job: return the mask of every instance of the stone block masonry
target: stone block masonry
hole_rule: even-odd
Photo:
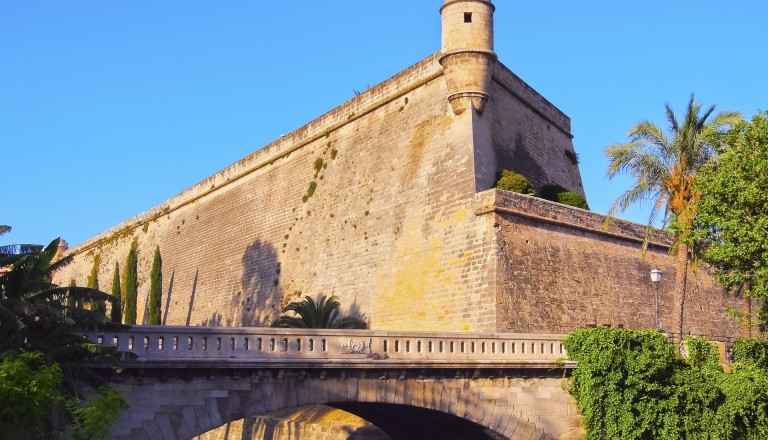
[[[646,281],[649,268],[657,264],[666,273],[660,287],[662,328],[671,326],[674,267],[665,238],[643,258],[641,248],[642,227],[614,221],[610,234],[602,233],[603,216],[539,200],[489,189],[500,169],[513,169],[529,177],[538,188],[552,182],[583,193],[578,164],[568,155],[573,152],[569,118],[502,65],[496,62],[489,101],[483,115],[471,110],[455,116],[447,100],[446,83],[437,53],[312,122],[203,181],[165,203],[74,248],[75,262],[56,275],[58,281],[74,278],[84,285],[96,253],[101,256],[100,280],[111,280],[115,262],[123,265],[132,239],[139,242],[139,322],[145,322],[152,249],[159,244],[164,261],[163,323],[181,325],[268,326],[284,305],[305,295],[338,295],[347,313],[364,317],[372,329],[538,332],[565,333],[581,326],[606,324],[648,328],[653,325],[653,286]],[[724,305],[738,306],[703,272],[693,274],[687,319],[689,332],[725,341],[739,333],[736,322],[724,313]]]
[[[675,258],[669,254],[671,239],[658,231],[651,236],[649,248],[643,255],[642,248],[646,227],[615,219],[605,227],[605,216],[539,199],[500,191],[489,191],[478,195],[477,214],[494,218],[498,249],[496,272],[498,311],[497,330],[502,332],[565,333],[581,327],[599,325],[634,328],[655,328],[655,291],[649,277],[650,269],[656,266],[662,270],[663,278],[659,287],[660,328],[673,333],[673,317],[678,309],[673,300],[675,273]],[[703,268],[689,272],[685,318],[685,334],[700,335],[712,340],[729,343],[741,334],[739,323],[726,312],[726,306],[739,310],[741,300],[728,295]]]

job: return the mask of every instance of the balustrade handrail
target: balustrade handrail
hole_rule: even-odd
[[[540,368],[557,365],[572,366],[562,345],[565,335],[545,334],[386,331],[381,330],[297,329],[237,327],[135,326],[125,331],[92,331],[84,333],[91,341],[135,354],[138,358],[131,363],[146,365],[161,365],[177,367],[200,365],[211,367],[226,367],[231,364],[296,366],[319,365],[341,367],[356,365],[376,364],[382,366],[415,365],[450,366],[536,366]]]

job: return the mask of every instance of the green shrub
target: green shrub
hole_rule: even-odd
[[[540,191],[540,197],[546,200],[558,202],[558,194],[569,191],[567,189],[559,185],[553,184],[549,184],[542,187]]]
[[[495,186],[497,189],[530,195],[535,195],[534,188],[528,179],[522,175],[509,170],[502,170],[497,181]]]
[[[566,191],[558,194],[558,201],[559,203],[587,210],[589,210],[589,207],[585,198],[585,197],[578,193],[570,191]]]
[[[583,209],[589,209],[586,199],[581,194],[569,190],[559,185],[553,184],[546,185],[541,188],[540,197],[547,200]]]

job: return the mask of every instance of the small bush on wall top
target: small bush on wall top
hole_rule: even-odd
[[[520,174],[509,170],[502,170],[496,183],[496,187],[497,189],[530,195],[535,195],[534,188],[528,179]]]
[[[589,207],[585,198],[581,194],[569,190],[559,185],[553,184],[543,186],[541,190],[540,197],[546,200],[552,201],[566,205],[588,210]]]

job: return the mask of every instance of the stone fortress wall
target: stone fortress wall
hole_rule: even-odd
[[[73,278],[83,285],[98,254],[101,289],[108,290],[116,262],[123,268],[131,241],[137,240],[139,251],[139,322],[145,322],[152,252],[159,245],[163,258],[163,323],[183,325],[268,326],[284,305],[305,295],[338,295],[347,313],[363,316],[372,329],[541,332],[563,333],[584,325],[605,324],[652,328],[653,287],[648,280],[648,267],[659,266],[665,271],[661,289],[662,329],[671,324],[674,263],[665,246],[653,248],[641,259],[641,227],[619,227],[613,235],[601,233],[601,215],[491,189],[500,169],[511,169],[526,175],[538,188],[551,182],[584,193],[567,117],[495,59],[492,48],[461,48],[441,51],[152,209],[70,250],[76,261],[56,275],[62,285]],[[687,319],[690,331],[724,340],[739,333],[737,325],[722,309],[733,304],[703,271],[693,276]],[[456,75],[486,75],[484,68],[492,73],[483,90],[456,91]],[[487,15],[489,2],[446,1],[446,5],[481,3],[479,11]],[[466,59],[467,69],[457,68],[456,59]],[[470,89],[483,81],[463,81]],[[474,25],[455,20],[450,26]]]

